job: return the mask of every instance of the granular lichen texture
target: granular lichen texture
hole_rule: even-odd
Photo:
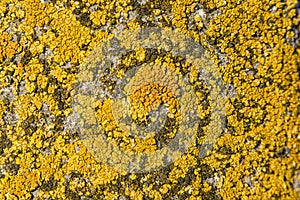
[[[294,0],[135,0],[0,0],[0,199],[43,199],[47,200],[66,199],[120,199],[192,199],[300,199],[300,104],[300,1]],[[164,166],[153,170],[138,172],[131,170],[118,170],[117,157],[120,163],[127,159],[112,151],[107,163],[98,158],[103,154],[105,144],[95,141],[87,144],[82,132],[89,136],[91,130],[104,130],[93,138],[102,136],[111,145],[119,148],[123,152],[140,154],[161,151],[160,159],[152,164]],[[184,37],[168,38],[163,33],[159,36],[148,32],[145,37],[135,35],[135,30],[145,30],[150,28],[175,32],[202,46],[203,56],[197,61],[192,45],[181,45]],[[192,133],[197,123],[195,136],[187,147],[183,140],[178,140],[178,146],[184,146],[184,152],[175,148],[173,154],[178,158],[173,160],[164,148],[177,138],[178,133]],[[112,45],[108,50],[113,56],[113,48],[132,49],[118,57],[108,56],[98,49],[104,44]],[[132,162],[146,168],[146,158],[138,155]],[[219,118],[221,131],[219,135],[210,122]],[[127,31],[133,34],[120,40],[112,40]],[[215,110],[216,101],[224,103],[226,109]],[[211,87],[219,83],[221,93],[217,95]],[[167,74],[167,67],[174,79],[157,72],[161,70]],[[164,40],[154,49],[146,45]],[[135,37],[146,44],[134,43],[131,37]],[[102,66],[100,73],[92,73],[97,66]],[[177,55],[173,52],[194,52],[186,55]],[[103,64],[100,55],[112,62]],[[184,96],[184,91],[193,91],[193,95]],[[157,81],[144,82],[143,76]],[[219,74],[214,79],[206,80],[213,74]],[[91,80],[97,80],[97,85],[90,85]],[[135,70],[141,66],[145,66],[141,71]],[[197,64],[206,67],[203,71]],[[126,93],[118,90],[133,90]],[[157,124],[163,127],[155,130]],[[184,115],[192,112],[194,116]],[[88,117],[93,113],[95,118]]]

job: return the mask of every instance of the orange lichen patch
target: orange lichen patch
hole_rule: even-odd
[[[174,93],[173,95],[171,91],[169,91],[167,87],[160,86],[159,84],[149,84],[151,85],[147,85],[143,86],[138,90],[133,93],[130,98],[131,104],[131,115],[132,119],[146,122],[147,120],[146,118],[151,110],[157,110],[159,106],[163,104],[167,104],[170,111],[170,117],[174,118],[175,112],[177,117],[181,114],[177,113],[176,111],[179,111],[178,102],[174,97]]]
[[[168,106],[168,111],[167,115],[171,118],[175,118],[177,122],[176,122],[174,126],[178,125],[180,122],[179,118],[180,114],[179,104],[174,95],[167,87],[162,86],[158,84],[152,84],[143,86],[138,90],[133,93],[130,97],[131,104],[130,113],[131,118],[139,123],[147,125],[149,123],[148,120],[154,121],[157,120],[161,120],[155,118],[149,119],[149,113],[156,110],[157,112],[159,106],[164,105]],[[169,133],[166,132],[164,137],[172,138],[176,134],[175,130]],[[155,144],[155,141],[152,137],[151,141],[151,145]],[[137,138],[138,141],[144,143],[141,139]],[[160,128],[162,127],[157,127],[157,132]]]
[[[18,44],[12,41],[11,42],[12,38],[8,33],[3,32],[1,33],[0,34],[0,61],[1,61],[5,58],[12,59],[12,58],[15,54],[17,52]]]

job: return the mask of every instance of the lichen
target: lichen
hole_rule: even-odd
[[[300,14],[298,1],[263,0],[235,1],[192,0],[144,1],[115,0],[111,1],[97,0],[22,0],[1,0],[0,7],[0,199],[80,199],[176,199],[258,199],[299,199],[299,155],[300,151],[299,134],[299,76],[300,54],[299,31]],[[235,90],[236,96],[226,99],[226,127],[208,156],[198,160],[199,148],[207,131],[211,102],[210,95],[205,84],[195,78],[197,74],[189,64],[167,52],[148,51],[144,49],[132,53],[122,60],[117,72],[108,72],[122,78],[128,67],[147,60],[179,68],[184,73],[191,73],[191,81],[195,87],[201,113],[201,126],[198,130],[197,139],[191,147],[181,158],[171,165],[153,172],[138,174],[123,174],[111,167],[99,162],[85,146],[77,134],[63,127],[72,110],[72,94],[77,73],[86,56],[97,46],[112,37],[115,30],[132,30],[146,27],[156,27],[171,28],[192,38],[210,51],[214,64],[218,67],[223,82],[232,86]],[[142,100],[140,105],[138,101],[132,111],[139,123],[147,123],[147,113],[151,106],[162,101],[169,102],[176,111],[176,100],[158,95],[160,88],[156,85],[150,85],[136,93],[132,100]],[[119,137],[124,139],[114,145],[138,144],[134,151],[153,150],[157,140],[167,141],[173,137],[175,132],[168,132],[152,140],[132,143],[123,133],[113,132],[114,125],[100,118],[99,123],[106,129],[111,141]],[[97,115],[108,119],[112,117],[107,111],[110,106],[108,101],[97,106]],[[10,86],[13,98],[6,98],[3,91]],[[175,113],[175,122],[170,121],[170,128],[176,128],[179,116]],[[17,123],[10,123],[9,114],[17,116]],[[144,96],[148,89],[153,93],[153,97]],[[113,88],[113,83],[105,82],[104,86]]]

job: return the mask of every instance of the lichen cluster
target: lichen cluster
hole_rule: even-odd
[[[299,188],[300,161],[299,108],[300,44],[299,39],[300,3],[294,0],[251,0],[247,1],[233,0],[220,1],[208,0],[130,0],[0,0],[0,199],[202,199],[298,199],[300,195]],[[121,173],[111,167],[99,162],[85,146],[76,132],[69,131],[67,118],[72,112],[72,93],[77,74],[86,56],[97,46],[112,37],[115,31],[132,30],[146,27],[171,28],[194,39],[210,51],[214,63],[218,68],[221,74],[222,81],[234,89],[228,92],[226,102],[226,124],[222,134],[207,157],[198,160],[199,149],[205,136],[210,118],[211,98],[205,83],[192,79],[200,105],[199,109],[202,113],[196,141],[181,158],[171,165],[152,172],[139,174],[129,173]],[[157,147],[157,141],[169,141],[174,135],[178,120],[176,99],[162,87],[158,85],[147,85],[132,96],[132,102],[136,103],[132,111],[132,118],[138,123],[147,123],[147,112],[160,102],[167,102],[173,106],[175,117],[170,112],[168,130],[153,139],[132,143],[139,146],[130,150],[142,151]],[[133,52],[122,60],[117,72],[108,71],[107,76],[113,74],[121,78],[128,67],[139,64],[143,61],[154,62],[164,62],[179,69],[181,73],[193,73],[192,68],[184,59],[172,55],[168,52],[141,50],[141,52]],[[112,124],[102,121],[103,117],[110,118],[106,108],[110,106],[110,100],[98,104],[97,113],[99,123],[107,129],[107,135],[110,141],[116,141],[115,145],[126,145],[131,144],[124,135],[109,135]],[[104,85],[109,90],[114,88],[114,82],[103,80]],[[141,112],[141,106],[146,112]]]

